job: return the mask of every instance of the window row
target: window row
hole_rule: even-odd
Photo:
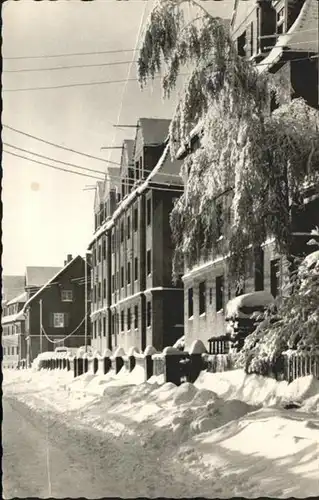
[[[4,336],[18,334],[22,332],[22,327],[20,322],[18,323],[17,323],[9,325],[4,325],[2,328],[3,334]]]
[[[274,298],[278,297],[280,290],[280,258],[270,260],[270,291]],[[206,281],[204,280],[198,285],[199,307],[199,315],[206,313],[207,301],[211,306],[213,303],[213,287],[207,288]],[[259,291],[264,289],[264,254],[262,250],[259,250],[257,255],[255,255],[255,266],[254,277],[255,291]],[[216,312],[223,310],[225,306],[225,292],[224,275],[215,276],[215,308]],[[193,289],[192,287],[188,289],[188,318],[192,317],[194,312],[193,307]],[[238,283],[236,287],[235,296],[241,295],[245,293],[245,283]],[[231,291],[228,286],[228,300],[231,300]]]
[[[118,314],[113,314],[112,319],[112,329],[113,333],[116,331],[124,332],[125,330],[138,329],[139,325],[140,318],[139,311],[139,306],[135,304],[134,308],[129,307],[125,311],[124,309]],[[147,327],[151,326],[152,322],[152,304],[150,300],[146,304],[146,325]]]
[[[208,298],[209,306],[213,304],[213,287],[208,288],[208,296],[207,291],[206,280],[199,283],[198,291],[199,293],[199,315],[206,313],[207,298]],[[215,278],[215,307],[216,311],[221,311],[224,307],[224,276],[220,275]],[[193,289],[192,287],[188,289],[188,318],[192,317],[194,313],[193,302]]]
[[[9,306],[5,306],[3,309],[2,315],[5,316],[14,315],[12,314],[17,314],[19,310],[19,304],[17,303]]]
[[[18,355],[18,346],[10,346],[8,347],[3,347],[3,355]]]

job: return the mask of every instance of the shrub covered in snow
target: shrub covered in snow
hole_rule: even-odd
[[[278,317],[274,319],[271,313],[267,317],[246,340],[238,359],[239,366],[245,366],[247,370],[254,371],[261,373],[269,371],[269,368],[279,368],[277,364],[283,351],[293,349],[302,352],[312,353],[319,352],[319,253],[316,251],[306,257],[299,267],[299,271],[294,276],[292,293],[284,298],[278,310]]]

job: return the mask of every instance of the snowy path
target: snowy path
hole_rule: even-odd
[[[5,398],[4,403],[3,442],[3,476],[4,498],[20,497],[24,498],[35,497],[71,498],[76,497],[94,498],[107,497],[123,497],[194,496],[201,483],[190,474],[186,476],[177,466],[173,469],[162,461],[162,453],[157,450],[147,450],[138,444],[135,439],[128,438],[115,440],[114,436],[106,434],[80,424],[69,427],[58,418],[56,414],[39,412],[12,398]],[[209,490],[205,481],[206,489],[207,495]]]
[[[35,372],[5,373],[4,395],[30,428],[30,436],[24,440],[22,458],[17,457],[14,422],[8,422],[12,427],[12,440],[8,443],[6,489],[19,488],[10,475],[10,465],[16,461],[18,473],[26,485],[27,496],[48,494],[47,470],[44,466],[43,450],[48,450],[45,439],[49,441],[52,493],[53,497],[150,497],[188,497],[229,498],[235,496],[253,498],[264,496],[281,498],[315,496],[319,495],[319,394],[318,381],[306,377],[283,391],[281,384],[259,377],[246,377],[242,372],[205,375],[204,379],[198,381],[198,387],[188,383],[178,387],[170,383],[160,385],[145,383],[130,386],[124,381],[111,381],[105,376],[84,375],[76,379],[68,372]],[[34,455],[35,464],[39,462],[42,472],[39,482],[28,483],[29,470],[33,463],[25,460],[28,455]],[[304,402],[300,410],[284,410],[281,402],[287,400],[287,395]],[[39,488],[41,493],[29,492],[31,486]],[[260,402],[264,398],[270,406],[261,407]],[[64,473],[64,469],[72,470],[72,475]],[[218,391],[219,395],[209,389],[205,385]],[[42,445],[33,445],[38,440]],[[49,428],[49,438],[45,437]]]

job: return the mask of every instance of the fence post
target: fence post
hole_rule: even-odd
[[[155,348],[154,347],[149,345],[145,348],[144,353],[144,359],[145,379],[146,381],[153,376],[153,370],[154,364],[152,356],[154,354],[157,352]]]
[[[188,368],[187,381],[193,383],[197,379],[200,373],[204,368],[203,358],[202,355],[208,353],[202,341],[197,340],[192,343],[190,348],[189,353],[190,358]]]

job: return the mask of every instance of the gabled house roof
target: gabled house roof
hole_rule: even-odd
[[[142,135],[144,141],[144,145],[161,145],[165,140],[167,136],[170,123],[170,119],[145,118],[144,118],[140,118],[138,121],[138,127],[140,127]]]
[[[40,287],[45,283],[62,268],[56,267],[34,266],[29,266],[26,268],[26,272],[25,279],[26,277],[25,286],[26,288],[33,287]]]
[[[25,277],[20,275],[2,275],[2,302],[7,302],[11,300],[20,294],[24,292],[25,286]]]
[[[72,266],[75,261],[80,259],[85,260],[79,255],[75,257],[70,261],[62,268],[56,268],[54,269],[58,269],[56,273],[52,276],[48,280],[25,304],[23,308],[24,312],[28,306],[37,298],[41,295],[44,290],[58,278],[68,269]]]
[[[24,292],[23,293],[15,297],[6,304],[7,306],[12,305],[18,303],[25,303],[27,299],[27,294],[28,293]]]

